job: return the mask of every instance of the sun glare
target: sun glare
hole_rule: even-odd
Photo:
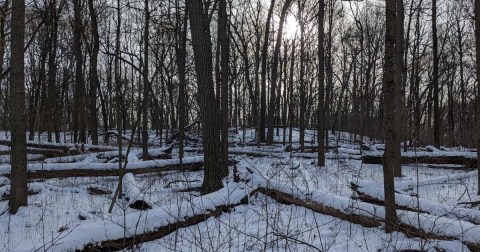
[[[295,36],[295,34],[299,32],[299,25],[296,19],[293,15],[289,14],[291,15],[287,15],[284,26],[284,34],[285,38],[289,39],[293,39]]]

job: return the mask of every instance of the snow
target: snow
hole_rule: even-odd
[[[254,129],[245,129],[245,138],[241,129],[231,136],[236,146],[229,148],[231,158],[237,161],[236,167],[243,182],[235,183],[231,177],[224,179],[224,189],[208,195],[201,195],[195,189],[201,186],[203,181],[203,171],[174,171],[141,175],[127,174],[124,178],[124,189],[129,198],[143,199],[152,205],[152,209],[144,211],[128,208],[130,202],[120,198],[114,206],[112,214],[107,211],[118,182],[117,177],[84,177],[38,180],[29,183],[29,190],[38,194],[29,196],[29,206],[21,208],[15,216],[6,213],[8,201],[0,201],[0,251],[70,251],[81,249],[84,245],[108,239],[118,239],[144,233],[200,213],[205,213],[219,205],[236,204],[244,197],[250,198],[248,204],[241,204],[215,218],[211,218],[192,226],[179,229],[165,237],[136,245],[134,251],[361,251],[397,251],[401,250],[450,251],[469,251],[465,243],[480,243],[480,227],[467,220],[476,220],[480,215],[478,209],[457,206],[458,202],[476,200],[477,173],[430,167],[426,165],[402,165],[402,178],[396,179],[397,203],[416,208],[418,204],[429,213],[398,211],[398,218],[402,223],[423,229],[439,236],[456,237],[460,240],[445,240],[410,238],[399,232],[385,234],[383,225],[376,228],[368,228],[298,206],[283,204],[260,193],[249,197],[250,192],[261,186],[276,189],[302,199],[338,209],[346,214],[356,214],[382,220],[384,216],[384,207],[351,199],[355,194],[350,188],[350,182],[361,184],[364,191],[379,197],[383,195],[381,165],[362,164],[359,145],[354,142],[351,134],[340,132],[330,135],[330,146],[336,147],[325,154],[327,158],[324,168],[316,166],[316,153],[285,152],[282,144],[260,147],[244,145],[254,139]],[[116,160],[119,151],[115,148],[110,151],[47,159],[40,163],[29,162],[28,170],[101,169],[119,169]],[[170,160],[141,161],[141,149],[133,147],[128,157],[127,170],[157,167],[179,163],[176,146],[172,151]],[[200,146],[187,146],[183,163],[203,162],[203,157],[194,152],[201,150]],[[430,155],[457,155],[461,153],[475,158],[477,153],[456,149],[425,151]],[[0,194],[9,193],[10,182],[6,177],[0,176]],[[307,130],[306,138],[308,147],[316,143],[314,130]],[[111,193],[104,195],[90,195],[88,187],[100,188]],[[153,145],[148,152],[161,154],[166,147]],[[0,174],[9,174],[10,165],[0,165]],[[298,148],[298,130],[293,132],[293,148]],[[238,154],[243,152],[265,154],[262,158]],[[276,143],[283,140],[283,129],[275,138]],[[154,143],[155,135],[151,133],[150,142]],[[373,143],[379,151],[383,145]],[[412,192],[419,196],[419,200],[411,196]],[[367,137],[363,142],[370,143]]]
[[[107,170],[118,169],[118,163],[48,163],[44,164],[43,163],[39,164],[28,164],[28,171],[55,170],[71,170],[80,169],[103,170]],[[142,169],[156,167],[160,168],[169,165],[175,165],[180,163],[178,159],[173,159],[169,160],[153,160],[137,162],[129,162],[126,166],[126,170],[135,169]],[[192,157],[185,157],[183,160],[183,164],[187,164],[194,163],[203,162],[203,156],[196,156]],[[0,165],[0,175],[9,174],[11,167],[10,165]]]

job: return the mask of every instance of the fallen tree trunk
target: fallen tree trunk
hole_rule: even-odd
[[[123,193],[125,198],[128,202],[129,207],[134,209],[143,210],[152,209],[152,205],[145,201],[145,196],[141,191],[141,189],[137,183],[133,174],[129,172],[129,173],[124,174],[122,182],[123,186]]]
[[[37,148],[27,147],[27,154],[37,154],[45,156],[47,158],[51,158],[65,156],[65,155],[64,151],[60,150],[50,149],[43,149]],[[0,155],[10,155],[12,151],[8,150],[1,150],[0,153]]]
[[[61,151],[65,154],[72,155],[80,154],[82,152],[92,152],[113,151],[118,149],[116,147],[108,146],[95,145],[85,144],[80,145],[78,144],[70,144],[48,143],[39,143],[31,141],[27,141],[27,147],[42,149],[56,150]],[[5,139],[0,139],[0,145],[11,146],[11,140]]]
[[[422,152],[414,153],[407,152],[409,153],[402,153],[402,164],[416,163],[435,164],[448,164],[461,165],[462,167],[455,166],[453,167],[441,167],[447,169],[455,169],[453,170],[462,169],[473,169],[477,167],[476,155],[473,155],[473,153],[451,153],[451,154],[440,152]],[[383,164],[383,153],[377,152],[364,152],[364,155],[362,155],[362,159],[363,163],[368,164]]]
[[[253,183],[258,185],[259,190],[263,190],[274,198],[277,198],[285,203],[290,203],[305,207],[318,212],[347,220],[351,220],[366,227],[378,225],[378,222],[385,222],[385,211],[384,207],[362,202],[320,191],[311,191],[307,193],[303,192],[296,188],[285,185],[275,181],[268,181],[261,177],[257,176],[252,176]],[[465,221],[409,211],[397,210],[397,222],[395,226],[398,231],[403,233],[408,237],[420,237],[424,239],[453,240],[457,240],[463,243],[472,251],[480,251],[480,226]]]
[[[218,216],[223,212],[228,211],[234,207],[248,202],[248,196],[252,190],[245,188],[245,184],[235,183],[228,183],[223,188],[216,192],[198,197],[193,198],[191,201],[184,201],[180,203],[174,203],[155,208],[145,211],[137,211],[126,214],[125,216],[119,215],[110,220],[104,220],[82,224],[76,227],[64,235],[53,234],[51,238],[49,237],[47,244],[39,242],[35,244],[44,244],[37,248],[38,250],[73,251],[116,251],[131,247],[141,243],[158,239],[163,237],[181,228],[191,226],[207,220],[208,218]]]
[[[381,224],[377,219],[371,218],[355,214],[351,214],[345,213],[337,209],[322,204],[322,203],[313,201],[303,200],[292,195],[275,189],[263,187],[259,187],[256,191],[271,197],[280,202],[286,204],[293,204],[299,206],[301,206],[320,213],[332,216],[357,224],[370,228],[373,227],[379,227]]]
[[[112,240],[104,241],[99,244],[94,245],[90,244],[86,245],[84,249],[79,251],[91,252],[104,251],[118,251],[127,248],[132,247],[138,244],[159,239],[172,233],[181,228],[192,226],[205,221],[211,217],[216,217],[220,216],[222,212],[227,212],[234,207],[245,203],[239,203],[234,205],[225,205],[219,206],[207,213],[198,214],[190,217],[188,217],[181,221],[164,226],[160,227],[155,231],[145,233],[131,237],[123,239],[123,238]]]
[[[460,207],[441,204],[430,200],[414,197],[399,193],[395,193],[395,202],[398,209],[424,213],[439,216],[466,221],[478,225],[480,224],[480,211],[475,209],[460,208]],[[357,194],[355,197],[365,202],[380,205],[384,205],[384,194],[382,185],[380,185],[374,182],[367,182],[359,181],[357,182],[351,182],[351,187]]]
[[[119,176],[118,164],[116,163],[66,163],[62,164],[32,164],[28,165],[27,179],[45,179],[54,178],[77,177],[92,177],[115,176]],[[203,157],[190,157],[188,158],[184,158],[183,165],[180,165],[179,160],[156,160],[137,162],[132,162],[127,164],[126,171],[135,174],[140,174],[180,170],[191,171],[196,170],[200,170],[203,165]],[[0,167],[0,176],[10,177],[10,165]]]

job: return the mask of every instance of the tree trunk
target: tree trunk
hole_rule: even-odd
[[[28,202],[27,195],[27,162],[26,141],[25,94],[24,55],[25,21],[25,0],[16,0],[12,2],[11,57],[10,61],[11,71],[10,78],[11,92],[10,109],[11,113],[10,117],[11,123],[11,137],[12,141],[11,152],[11,196],[9,203],[10,213],[15,214],[21,206],[27,206]]]
[[[88,2],[90,15],[93,40],[92,42],[93,46],[92,52],[90,60],[90,132],[91,136],[92,144],[97,145],[98,143],[98,121],[96,105],[97,103],[97,87],[99,86],[99,82],[97,66],[99,49],[100,44],[99,37],[98,28],[97,15],[94,6],[94,0],[89,0]]]
[[[143,93],[142,116],[142,152],[143,160],[149,160],[148,145],[148,112],[149,98],[148,96],[150,83],[149,82],[149,54],[148,56],[149,48],[149,28],[150,30],[149,24],[150,20],[149,1],[145,0],[144,5],[145,3],[145,13],[144,36],[144,48],[143,71]]]
[[[122,137],[118,137],[122,135],[122,121],[123,107],[121,95],[122,83],[121,84],[120,61],[120,45],[121,19],[120,0],[117,0],[117,25],[116,30],[115,53],[114,65],[115,85],[115,113],[117,133],[118,156],[119,178],[118,190],[119,192],[118,196],[120,197],[122,193],[122,182],[124,173],[122,163],[123,158],[122,149]]]
[[[270,97],[268,115],[268,128],[266,145],[273,145],[274,131],[274,115],[276,110],[275,107],[276,93],[276,88],[278,76],[278,68],[280,52],[283,30],[284,22],[286,15],[286,13],[292,1],[293,0],[286,0],[282,8],[279,23],[279,28],[278,28],[276,41],[273,58],[271,77]]]
[[[269,42],[270,24],[274,6],[275,6],[275,0],[271,0],[269,11],[267,15],[263,45],[262,50],[261,74],[261,93],[260,110],[258,124],[259,124],[258,128],[259,132],[257,141],[259,143],[265,141],[265,125],[266,103],[266,90],[267,72],[267,68],[268,48]]]
[[[228,167],[221,163],[219,132],[217,120],[218,110],[215,97],[214,88],[214,83],[212,75],[212,48],[208,20],[203,9],[203,5],[201,0],[191,0],[187,2],[187,7],[189,11],[192,43],[194,55],[195,67],[198,83],[198,99],[201,117],[204,149],[205,170],[202,191],[205,193],[216,191],[222,187],[222,179],[228,172]]]
[[[73,49],[75,58],[75,85],[74,108],[73,122],[74,126],[74,142],[86,143],[85,114],[84,115],[85,108],[85,86],[83,78],[83,72],[82,39],[83,30],[82,17],[81,11],[82,11],[82,0],[74,0],[74,20],[73,24],[74,28]]]
[[[395,170],[393,172],[395,177],[402,177],[401,171],[400,154],[401,148],[400,148],[402,136],[402,118],[403,110],[402,106],[403,96],[402,92],[403,78],[403,68],[404,35],[404,11],[403,0],[396,0],[396,5],[395,34],[395,104],[395,130],[396,132],[394,141],[394,145],[398,145],[399,149],[395,149],[395,155],[398,156],[394,159],[400,162],[395,166]]]
[[[399,163],[397,153],[400,147],[395,141],[396,136],[395,117],[395,110],[396,106],[395,93],[396,86],[395,75],[395,14],[396,16],[395,4],[396,0],[386,0],[386,23],[384,69],[384,85],[383,89],[384,101],[384,107],[385,113],[384,117],[385,129],[385,146],[383,170],[384,176],[385,213],[386,223],[385,232],[392,232],[395,228],[397,220],[395,207],[394,184],[394,178],[393,173]]]
[[[299,126],[300,134],[299,138],[300,144],[300,149],[302,153],[304,150],[305,128],[305,108],[306,104],[305,99],[305,82],[304,78],[305,74],[305,26],[303,18],[303,14],[302,14],[304,6],[299,7],[299,11],[298,15],[300,23],[300,71],[299,75],[300,89],[300,116],[299,121],[300,119]]]
[[[436,0],[432,0],[432,31],[433,53],[433,71],[432,75],[433,97],[433,114],[434,120],[433,124],[434,146],[438,148],[440,147],[440,127],[441,123],[440,119],[439,94],[439,72],[438,45],[436,13],[437,13],[436,6]]]
[[[480,125],[480,69],[480,3],[477,1],[475,1],[474,14],[475,12],[475,35],[476,57],[476,66],[477,88],[477,155],[479,155],[480,145],[480,133],[478,132],[478,128]],[[477,194],[480,195],[480,158],[477,158],[477,166],[479,170],[478,175],[478,183]]]
[[[185,7],[185,11],[183,21],[183,29],[181,26],[179,10],[177,10],[177,27],[180,31],[178,37],[179,35],[179,40],[177,56],[177,62],[179,74],[178,114],[179,118],[179,147],[178,154],[181,163],[184,155],[184,132],[186,112],[185,109],[185,104],[186,72],[186,51],[187,19],[188,11]]]
[[[219,0],[219,21],[218,21],[220,54],[220,66],[221,70],[220,74],[221,90],[221,123],[222,121],[221,130],[221,142],[222,146],[221,161],[221,166],[227,170],[222,170],[222,172],[226,172],[222,176],[228,176],[228,132],[229,120],[228,99],[229,91],[228,93],[229,86],[228,82],[229,72],[229,51],[228,28],[227,1],[225,0]]]
[[[317,121],[318,133],[317,131],[318,138],[318,142],[317,140],[319,146],[318,151],[318,166],[325,166],[325,152],[324,148],[325,144],[325,112],[324,107],[325,103],[324,98],[324,84],[325,86],[324,78],[325,80],[324,65],[325,58],[324,56],[325,52],[324,47],[324,10],[325,4],[324,0],[320,0],[319,4],[318,17],[318,60],[319,64],[318,75],[319,89],[318,110]]]

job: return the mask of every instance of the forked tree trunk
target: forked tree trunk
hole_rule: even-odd
[[[259,132],[257,142],[259,143],[265,141],[265,126],[266,102],[267,96],[266,92],[267,70],[268,47],[269,43],[270,25],[272,15],[275,4],[275,0],[271,0],[266,22],[265,29],[264,39],[262,48],[261,71],[261,83],[260,87],[261,91],[259,120],[258,121],[258,128]]]
[[[205,169],[202,190],[205,193],[216,191],[222,187],[222,178],[228,174],[228,167],[221,162],[220,144],[218,124],[216,118],[218,111],[214,90],[214,83],[212,73],[212,47],[208,19],[204,12],[202,0],[191,0],[186,2],[189,12],[192,42],[194,55],[195,67],[198,83],[198,99],[201,117],[204,151]]]
[[[276,88],[278,76],[278,66],[279,62],[280,50],[282,39],[283,30],[284,22],[286,15],[286,13],[292,1],[293,0],[286,0],[283,6],[280,17],[279,24],[274,52],[274,56],[272,65],[270,97],[268,115],[268,126],[267,139],[266,144],[269,145],[273,144],[274,132],[274,114],[276,110],[275,104],[276,96]]]

